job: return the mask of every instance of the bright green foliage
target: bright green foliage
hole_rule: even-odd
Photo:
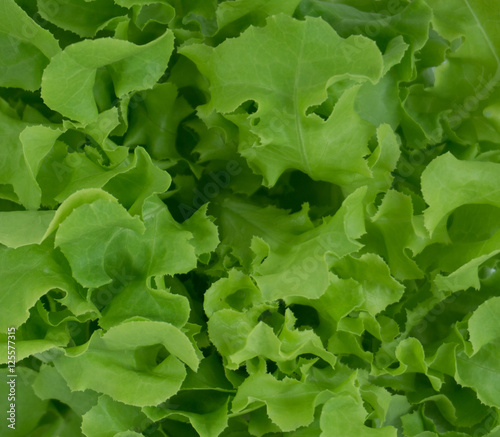
[[[82,390],[91,389],[108,395],[117,400],[131,405],[142,406],[157,405],[178,391],[186,375],[183,361],[195,371],[198,365],[198,358],[193,346],[188,337],[177,328],[167,323],[147,321],[130,321],[109,329],[104,335],[94,334],[88,344],[67,349],[66,355],[55,358],[54,363],[72,390]],[[162,345],[170,354],[157,365],[158,355],[163,354]],[[126,385],[119,381],[127,381]]]
[[[22,421],[18,425],[12,434],[22,436],[28,435],[37,425],[40,420],[47,412],[50,407],[50,401],[41,399],[33,392],[32,384],[37,376],[36,372],[31,369],[25,368],[19,368],[18,372],[16,384],[17,399],[23,399],[23,402],[18,404],[16,413],[26,418],[26,420]],[[7,397],[7,393],[4,392],[5,395],[0,402],[1,407],[3,411],[8,411],[11,407]],[[4,380],[8,380],[9,372],[5,368],[0,373]]]
[[[5,87],[14,87],[32,91],[37,90],[40,86],[43,71],[52,57],[56,55],[60,50],[58,42],[50,32],[40,26],[19,7],[14,0],[5,0],[0,6],[0,13],[2,20],[0,27],[0,49],[2,53],[0,64],[0,86]]]
[[[102,395],[95,406],[91,409],[83,416],[82,425],[82,430],[85,435],[92,435],[98,437],[103,437],[120,435],[126,435],[127,430],[130,435],[142,435],[132,432],[131,430],[143,431],[150,423],[138,407],[131,406],[115,401],[106,395]]]
[[[456,0],[448,1],[427,2],[433,9],[432,23],[435,30],[452,44],[452,50],[441,65],[437,65],[433,73],[435,82],[430,89],[417,84],[410,88],[410,93],[405,103],[408,112],[421,126],[423,132],[434,141],[438,141],[441,130],[440,119],[453,130],[457,142],[473,145],[477,141],[498,141],[498,122],[494,120],[498,110],[497,106],[498,92],[495,88],[500,76],[500,58],[498,54],[498,46],[500,42],[500,33],[495,24],[500,18],[500,11],[493,1]],[[460,23],[456,26],[450,26],[452,22]],[[463,38],[463,44],[457,43]]]
[[[24,149],[20,134],[31,125],[20,119],[18,114],[3,101],[2,110],[0,113],[0,133],[2,137],[2,148],[0,152],[0,157],[1,161],[0,166],[0,183],[11,188],[1,197],[10,200],[20,203],[28,209],[37,209],[40,205],[41,195],[39,187],[36,180],[36,174],[30,166],[33,162],[27,154],[36,155],[35,151]],[[43,153],[38,156],[39,163],[43,158]],[[45,139],[40,139],[40,150]]]
[[[113,92],[118,97],[122,97],[129,93],[151,88],[162,75],[168,63],[169,55],[173,48],[173,34],[167,31],[164,35],[144,46],[138,46],[126,41],[108,38],[81,41],[70,46],[60,53],[52,58],[50,63],[44,72],[42,83],[42,96],[46,104],[52,109],[71,119],[84,123],[89,123],[97,119],[98,111],[93,94],[93,89],[96,84],[96,70],[104,67],[112,82],[112,88],[109,92]]]
[[[45,400],[56,399],[67,404],[77,413],[83,415],[97,402],[98,394],[90,390],[84,391],[72,392],[65,381],[57,370],[52,366],[43,364],[33,384],[33,388],[38,397]]]
[[[278,15],[268,20],[266,27],[249,29],[238,40],[228,40],[213,50],[206,46],[189,46],[181,52],[193,59],[210,81],[211,100],[209,108],[225,114],[230,113],[247,100],[254,100],[259,109],[249,117],[242,117],[237,113],[232,118],[242,129],[256,136],[256,144],[246,148],[239,147],[241,152],[264,177],[267,185],[274,185],[285,169],[298,169],[317,179],[342,184],[352,181],[358,175],[369,175],[369,171],[363,156],[367,154],[367,142],[374,128],[359,118],[353,107],[358,88],[352,87],[339,99],[332,114],[326,122],[316,116],[306,115],[306,110],[313,105],[319,105],[326,98],[326,88],[341,78],[351,78],[354,83],[370,80],[375,83],[380,77],[383,63],[381,55],[373,42],[354,37],[343,41],[323,20],[307,19],[304,23]],[[261,50],[268,40],[273,40],[273,45]],[[352,54],[361,45],[363,49],[354,58]],[[243,58],[237,54],[244,51],[249,55]],[[269,56],[276,61],[272,64],[267,63]]]
[[[363,425],[367,413],[364,409],[360,399],[356,400],[347,395],[332,398],[327,402],[323,408],[323,414],[321,419],[322,437],[334,437],[332,436],[347,437],[353,435],[357,435],[378,437],[395,437],[397,434],[394,428],[387,427],[372,429]]]
[[[89,287],[99,286],[111,281],[104,268],[103,258],[115,234],[119,234],[121,230],[130,229],[139,232],[144,232],[144,226],[138,218],[132,218],[122,206],[110,200],[98,200],[93,203],[83,205],[75,209],[59,227],[56,237],[55,245],[60,248],[71,265],[73,274],[78,281],[84,286]],[[82,222],[88,223],[87,234],[81,234],[78,229],[78,223]]]
[[[10,212],[0,212],[0,240],[2,244],[8,247],[15,248],[32,244],[40,243],[55,215],[55,211],[10,211]]]
[[[433,161],[427,168],[422,176],[422,190],[424,198],[429,207],[424,215],[427,228],[432,234],[439,225],[448,218],[449,214],[460,206],[468,204],[485,204],[499,207],[500,203],[496,194],[500,180],[500,165],[495,162],[471,162],[458,160],[449,153]]]
[[[125,19],[126,10],[116,5],[114,1],[110,0],[98,1],[72,0],[68,1],[56,0],[37,0],[37,5],[42,17],[61,28],[75,33],[83,37],[93,37],[100,29],[110,28],[113,24]]]
[[[178,90],[174,84],[168,82],[163,84],[156,85],[153,89],[136,94],[135,100],[141,103],[129,109],[129,125],[126,135],[124,145],[130,146],[143,145],[154,159],[167,160],[176,160],[182,158],[174,146],[177,135],[177,130],[180,122],[194,111],[183,97],[178,97]]]
[[[4,0],[0,2],[0,315],[1,436],[44,437],[500,437],[500,6],[489,0]]]
[[[58,289],[68,293],[77,293],[75,281],[71,276],[71,272],[68,268],[66,262],[59,251],[53,249],[53,241],[49,240],[42,245],[33,244],[13,249],[1,246],[1,273],[4,280],[4,292],[1,296],[2,307],[10,309],[2,313],[1,322],[2,331],[6,332],[8,326],[19,326],[28,319],[29,309],[36,303],[39,298],[52,289]]]
[[[498,314],[500,302],[500,298],[496,297],[485,302],[477,309],[469,320],[469,328],[470,340],[476,353],[484,346],[500,337],[500,329],[496,321],[496,314]]]
[[[244,409],[253,402],[260,402],[265,404],[268,416],[278,427],[284,431],[290,431],[301,426],[309,425],[313,420],[315,403],[319,393],[314,385],[306,384],[300,382],[296,380],[286,378],[280,381],[276,380],[272,375],[266,374],[251,375],[238,389],[238,392],[233,402],[233,410],[240,411]]]

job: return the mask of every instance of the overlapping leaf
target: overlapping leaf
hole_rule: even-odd
[[[492,1],[279,0],[5,0],[0,7],[0,131],[4,143],[0,155],[0,294],[0,361],[4,378],[16,373],[16,430],[11,435],[75,437],[181,436],[185,437],[286,436],[291,437],[388,436],[434,437],[498,436],[500,353],[499,308],[500,220],[498,129],[499,9]],[[5,413],[12,408],[4,395],[1,406]]]

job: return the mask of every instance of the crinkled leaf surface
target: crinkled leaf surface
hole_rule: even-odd
[[[55,243],[65,255],[71,265],[73,274],[82,285],[89,287],[94,287],[106,284],[112,280],[106,272],[104,266],[104,256],[107,248],[114,235],[124,229],[130,229],[136,232],[144,232],[144,224],[137,218],[131,217],[125,209],[115,201],[102,199],[94,202],[82,205],[73,210],[66,220],[58,227]],[[81,223],[86,223],[86,235],[81,233]]]
[[[406,108],[429,136],[439,129],[438,119],[443,117],[462,141],[471,142],[481,140],[498,141],[498,125],[495,121],[496,105],[498,94],[495,88],[500,76],[500,59],[498,53],[500,46],[500,35],[494,23],[498,22],[500,13],[493,3],[474,0],[455,0],[451,2],[428,2],[433,11],[433,27],[447,40],[457,43],[456,48],[447,57],[446,61],[436,67],[434,87],[426,89],[419,84],[411,88],[409,97],[405,103]],[[461,23],[457,26],[449,26],[452,21]]]
[[[188,337],[171,324],[159,322],[139,321],[131,321],[112,328],[104,334],[96,332],[88,344],[67,351],[67,355],[58,357],[54,361],[56,368],[63,376],[72,390],[80,390],[91,389],[108,395],[117,401],[136,406],[156,405],[176,393],[179,389],[186,375],[183,361],[195,370],[198,365],[199,359]],[[171,353],[158,364],[156,358],[161,346]],[[123,380],[130,381],[123,385]]]
[[[91,409],[83,416],[82,429],[85,435],[93,435],[97,437],[108,437],[119,435],[126,435],[128,430],[130,435],[142,435],[135,432],[129,432],[132,430],[137,431],[141,431],[147,428],[150,423],[142,412],[140,408],[131,406],[115,401],[108,396],[102,395],[95,406]]]
[[[245,101],[254,100],[259,108],[252,116],[242,118],[243,125],[250,123],[252,131],[261,141],[240,151],[265,178],[267,184],[274,185],[279,176],[287,169],[298,169],[310,174],[313,178],[338,183],[349,182],[358,175],[370,174],[363,156],[368,155],[367,140],[373,133],[373,127],[359,118],[352,107],[358,88],[354,86],[347,89],[337,103],[331,116],[326,121],[305,113],[310,106],[320,104],[326,97],[326,87],[334,81],[347,76],[356,81],[368,80],[375,82],[380,78],[382,67],[382,55],[371,41],[358,37],[343,40],[321,19],[308,19],[304,22],[299,22],[281,15],[269,19],[264,28],[249,29],[239,38],[226,41],[213,50],[203,46],[191,46],[184,49],[183,53],[195,61],[200,69],[210,80],[212,97],[210,107],[226,114],[236,110]],[[364,50],[352,57],[351,49],[356,46],[363,46]],[[268,53],[259,48],[269,40],[273,40],[273,46],[267,46]],[[229,59],[233,60],[231,69],[221,67],[228,64]],[[267,58],[272,58],[273,62],[268,65]],[[263,76],[259,71],[268,71]]]
[[[96,78],[97,69],[105,67],[112,80],[115,93],[119,98],[130,92],[151,88],[162,75],[168,63],[170,53],[173,49],[173,36],[172,32],[167,32],[159,38],[145,45],[139,46],[129,42],[110,38],[104,38],[93,40],[85,40],[70,46],[53,58],[44,72],[42,83],[42,96],[47,105],[67,117],[83,123],[90,123],[98,117],[98,109],[92,91]]]
[[[500,200],[499,45],[500,7],[491,0],[320,0],[4,0],[0,6],[0,210],[0,359],[4,380],[16,378],[16,429],[3,432],[22,437],[133,437],[304,437],[377,436],[440,437],[493,436],[499,435],[499,373]],[[2,395],[3,425],[13,422],[6,390]]]
[[[126,9],[120,7],[111,0],[88,1],[82,0],[72,0],[68,1],[56,0],[37,0],[37,4],[41,16],[46,20],[64,29],[75,33],[83,37],[92,37],[100,30],[113,23],[113,21],[118,22],[125,19]]]
[[[28,310],[35,305],[39,298],[52,289],[59,289],[68,293],[77,293],[76,285],[65,261],[60,252],[52,249],[50,239],[43,245],[29,245],[15,249],[0,246],[0,254],[2,275],[4,279],[2,287],[1,302],[4,311],[0,320],[4,333],[10,325],[17,327],[28,319]]]
[[[2,53],[2,58],[0,62],[0,87],[16,87],[31,91],[37,90],[40,86],[43,71],[52,57],[56,55],[60,50],[58,42],[51,33],[39,25],[33,18],[26,14],[14,0],[5,0],[0,7],[0,14],[3,18],[0,28],[0,45]]]

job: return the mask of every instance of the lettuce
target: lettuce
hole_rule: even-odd
[[[500,8],[492,0],[268,0],[3,0],[0,5],[0,131],[3,141],[0,156],[0,371],[7,382],[0,398],[3,435],[21,436],[154,437],[280,437],[451,437],[500,435],[500,138],[498,81],[500,77]]]

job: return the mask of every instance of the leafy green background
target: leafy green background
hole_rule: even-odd
[[[0,298],[0,374],[8,380],[8,329],[15,327],[16,429],[7,428],[7,383],[1,391],[2,435],[29,437],[168,437],[353,437],[500,436],[500,91],[500,5],[490,0],[5,0],[0,3]]]

